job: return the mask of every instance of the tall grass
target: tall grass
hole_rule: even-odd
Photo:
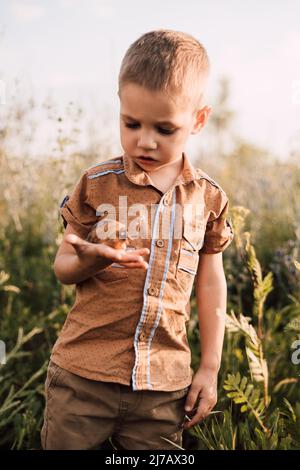
[[[231,201],[231,215],[236,235],[233,243],[223,255],[228,287],[228,305],[225,342],[219,378],[218,404],[211,415],[191,430],[184,432],[184,449],[300,449],[300,410],[299,365],[292,362],[293,344],[300,336],[300,273],[299,269],[300,221],[299,195],[300,187],[300,170],[294,160],[280,163],[262,150],[237,139],[232,150],[210,174],[223,186]],[[53,272],[53,261],[63,233],[63,227],[58,214],[59,203],[75,182],[84,168],[113,156],[108,147],[92,146],[83,153],[67,148],[69,140],[57,133],[58,154],[38,160],[31,159],[24,146],[25,159],[17,157],[8,149],[7,138],[12,123],[7,122],[1,130],[0,155],[1,186],[0,191],[0,339],[6,343],[7,354],[6,363],[0,366],[0,449],[40,449],[40,430],[43,418],[45,373],[51,350],[74,299],[74,286],[62,286],[56,279]],[[191,317],[188,332],[192,353],[192,366],[196,369],[199,364],[199,335],[195,297],[193,292],[191,302]],[[26,118],[26,111],[18,115],[18,129]],[[207,170],[204,159],[197,164]]]

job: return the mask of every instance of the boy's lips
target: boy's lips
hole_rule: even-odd
[[[145,163],[154,163],[156,160],[151,157],[145,156],[139,156],[138,159],[138,161]]]

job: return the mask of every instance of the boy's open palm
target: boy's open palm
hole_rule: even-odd
[[[85,264],[95,264],[99,260],[99,269],[103,268],[114,262],[115,262],[127,268],[135,268],[148,269],[148,263],[143,258],[143,256],[148,256],[150,252],[148,248],[137,249],[129,252],[125,251],[126,245],[124,241],[123,245],[123,249],[115,249],[103,243],[91,243],[74,234],[67,234],[65,237],[65,242],[69,243],[74,249],[79,259],[83,260]]]

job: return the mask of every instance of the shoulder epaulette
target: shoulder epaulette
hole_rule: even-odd
[[[224,193],[224,191],[220,185],[213,179],[208,175],[200,169],[196,169],[196,174],[198,179],[204,179],[208,181],[213,185],[219,189]]]
[[[109,173],[113,173],[117,174],[124,173],[124,167],[123,160],[120,156],[119,158],[113,158],[95,165],[94,165],[87,170],[88,175],[88,179],[92,179],[105,175]]]

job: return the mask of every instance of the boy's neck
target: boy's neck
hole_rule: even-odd
[[[170,163],[161,168],[156,169],[152,171],[148,171],[144,170],[150,177],[154,176],[163,175],[170,175],[178,177],[181,173],[183,169],[184,163],[183,155],[182,154],[181,158]]]
[[[148,171],[146,172],[156,188],[160,189],[163,193],[167,191],[177,179],[182,172],[184,165],[183,154],[181,158],[160,169],[153,171]]]

